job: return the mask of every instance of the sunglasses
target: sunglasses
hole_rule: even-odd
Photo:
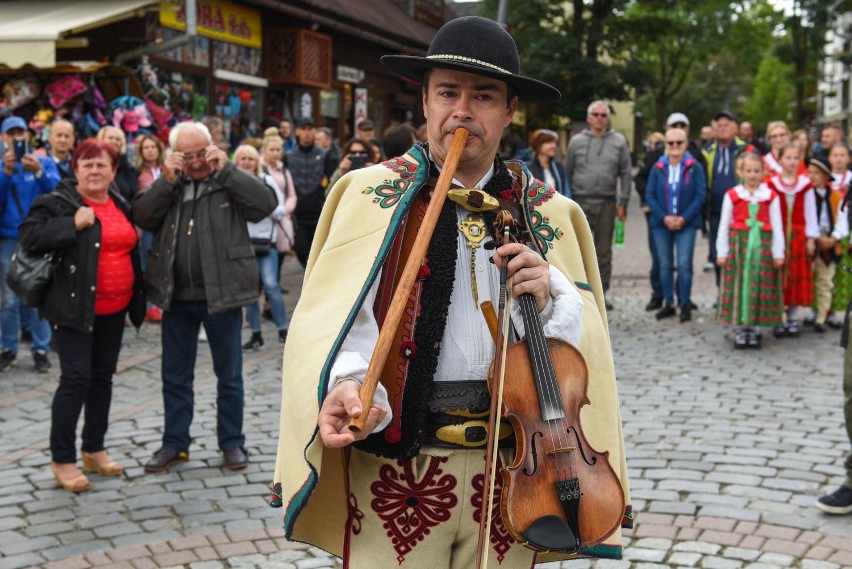
[[[608,113],[598,113],[592,112],[594,113],[590,113],[590,116],[600,118],[604,118],[609,116]]]
[[[683,140],[675,140],[671,141],[666,141],[666,145],[669,146],[679,146],[684,144],[686,142]]]

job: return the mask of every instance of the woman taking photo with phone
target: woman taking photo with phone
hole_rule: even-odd
[[[350,171],[373,165],[379,161],[379,153],[375,146],[368,141],[358,138],[352,138],[344,146],[342,150],[342,158],[338,167],[332,175],[326,188],[326,194],[341,177]]]

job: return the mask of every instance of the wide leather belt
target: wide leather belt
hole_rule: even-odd
[[[433,385],[433,392],[428,403],[429,413],[426,420],[424,443],[435,446],[454,448],[484,448],[487,444],[488,434],[487,430],[490,404],[490,397],[486,381],[436,381]],[[498,445],[505,448],[515,446],[514,433],[510,424],[506,422],[500,422]]]

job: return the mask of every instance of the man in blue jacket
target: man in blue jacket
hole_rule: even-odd
[[[21,307],[19,299],[5,283],[5,276],[10,264],[13,253],[18,243],[18,227],[28,212],[31,204],[38,195],[50,193],[59,182],[60,176],[55,164],[50,158],[36,156],[28,151],[19,159],[15,151],[15,141],[28,140],[27,124],[21,117],[14,116],[5,118],[0,125],[4,143],[7,149],[3,157],[3,167],[0,171],[0,289],[2,296],[0,307],[0,371],[6,371],[11,367],[17,357]],[[31,348],[36,371],[47,372],[50,367],[48,357],[50,334],[49,322],[39,319],[34,308],[23,308],[23,312],[32,311],[31,326],[32,341]]]

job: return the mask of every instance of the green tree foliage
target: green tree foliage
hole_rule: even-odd
[[[775,55],[766,55],[761,62],[754,83],[754,88],[744,107],[744,112],[755,127],[762,130],[769,121],[776,120],[782,120],[789,121],[792,117],[794,94],[794,85],[791,80],[793,69],[793,65],[785,64]]]
[[[772,33],[780,21],[779,13],[765,0],[734,2],[727,0],[706,0],[698,3],[688,0],[637,0],[630,5],[620,23],[625,35],[632,39],[631,54],[641,70],[641,77],[633,83],[640,97],[640,106],[650,117],[649,124],[661,129],[667,115],[674,110],[683,110],[689,113],[696,125],[705,122],[722,108],[736,110],[741,102],[763,54],[773,44]]]
[[[532,125],[547,124],[557,115],[584,120],[588,103],[596,99],[626,100],[630,98],[629,83],[624,77],[630,73],[631,63],[628,58],[623,35],[615,33],[612,26],[629,0],[573,0],[564,2],[552,0],[510,0],[507,15],[508,30],[514,37],[520,51],[522,72],[552,84],[562,91],[562,99],[556,104],[526,106],[528,123]],[[495,18],[498,0],[486,0],[482,15]]]
[[[786,41],[777,46],[776,53],[780,59],[793,65],[793,73],[792,78],[795,91],[795,120],[797,124],[804,124],[815,110],[815,102],[808,102],[816,92],[817,74],[817,66],[824,53],[828,7],[832,4],[832,0],[794,0],[792,12],[785,18]]]

